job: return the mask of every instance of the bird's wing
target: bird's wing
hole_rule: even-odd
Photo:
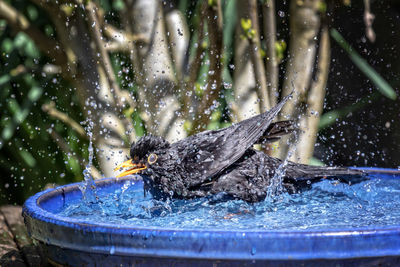
[[[248,119],[242,121],[234,125],[220,130],[203,132],[185,139],[174,144],[178,151],[180,151],[181,163],[188,173],[190,177],[185,178],[188,186],[196,186],[211,178],[228,167],[236,161],[265,134],[271,123],[283,106],[292,95],[288,95],[278,104],[266,112]]]
[[[283,136],[292,133],[295,129],[294,121],[290,120],[286,120],[288,121],[281,121],[275,122],[270,124],[266,131],[256,143],[269,143],[277,141]]]

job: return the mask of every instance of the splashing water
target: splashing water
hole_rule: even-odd
[[[297,132],[294,132],[293,137],[291,137],[288,141],[290,149],[288,152],[286,157],[281,164],[275,171],[275,173],[271,180],[271,181],[268,187],[266,198],[266,200],[270,201],[274,201],[277,198],[281,198],[286,189],[284,187],[282,183],[283,183],[283,177],[285,176],[286,168],[290,158],[294,153],[296,149],[296,145],[291,145],[291,143],[295,143],[298,139],[297,136]]]
[[[93,121],[89,120],[87,120],[87,124],[86,131],[89,137],[89,145],[88,150],[89,154],[88,163],[85,168],[83,172],[84,180],[80,186],[79,184],[79,189],[80,189],[83,195],[83,201],[86,203],[96,203],[98,199],[96,188],[93,177],[91,174],[91,169],[93,162],[94,151],[93,146],[93,125],[94,125]]]
[[[167,203],[162,201],[154,200],[150,194],[144,196],[142,183],[135,181],[127,181],[111,190],[98,188],[99,201],[95,203],[90,203],[77,199],[66,204],[59,215],[77,219],[89,223],[98,222],[116,225],[124,225],[142,227],[158,227],[178,229],[203,229],[208,230],[221,229],[262,229],[271,230],[316,229],[345,229],[361,227],[377,227],[398,225],[400,220],[400,187],[399,178],[375,178],[351,186],[344,184],[336,184],[332,181],[324,180],[312,185],[311,189],[298,194],[292,194],[282,193],[283,197],[277,198],[272,201],[267,200],[253,204],[238,200],[218,201],[218,197],[204,198],[188,200],[171,200]]]

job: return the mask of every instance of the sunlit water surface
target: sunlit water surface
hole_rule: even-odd
[[[283,194],[259,203],[252,204],[237,200],[220,201],[213,199],[204,198],[191,200],[173,200],[165,202],[153,200],[151,195],[144,196],[143,187],[132,186],[132,182],[127,182],[119,189],[112,193],[104,194],[100,189],[97,193],[97,202],[93,196],[81,201],[67,204],[59,215],[70,217],[87,222],[105,223],[124,226],[155,227],[182,229],[207,229],[211,230],[220,229],[228,230],[243,229],[283,230],[353,228],[380,226],[400,225],[400,179],[372,179],[351,186],[326,180],[314,184],[311,189],[299,194]]]

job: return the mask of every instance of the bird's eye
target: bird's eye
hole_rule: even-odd
[[[153,164],[157,161],[158,157],[157,155],[152,153],[152,155],[151,153],[148,157],[148,162],[149,164]]]

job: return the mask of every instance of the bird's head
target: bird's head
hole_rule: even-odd
[[[152,165],[157,163],[159,159],[159,152],[163,151],[169,147],[169,143],[164,138],[151,135],[146,135],[148,136],[141,137],[137,142],[133,142],[130,149],[130,154],[131,158],[117,166],[114,170],[127,169],[116,177],[121,177],[126,176],[131,174],[135,174],[148,168]]]

